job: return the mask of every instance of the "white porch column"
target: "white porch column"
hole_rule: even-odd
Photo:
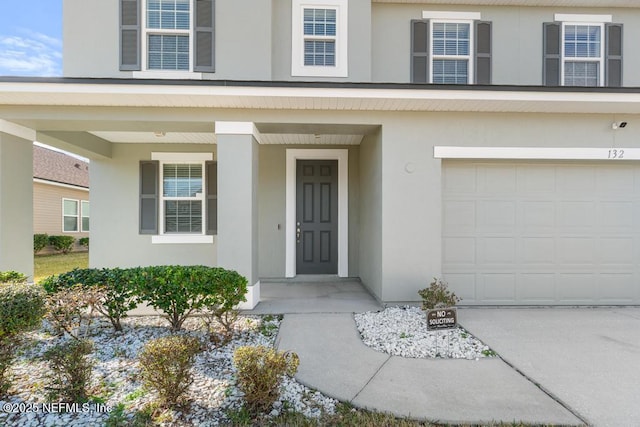
[[[0,271],[14,270],[33,278],[34,268],[33,245],[33,148],[32,141],[3,131],[0,125]]]
[[[218,174],[218,265],[224,268],[235,270],[247,278],[249,286],[246,303],[241,304],[240,309],[253,309],[260,301],[260,284],[258,274],[258,205],[257,201],[258,175],[258,145],[259,133],[252,122],[216,122]]]

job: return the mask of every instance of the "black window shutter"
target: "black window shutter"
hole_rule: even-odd
[[[205,161],[206,205],[206,235],[217,235],[217,219],[218,215],[217,208],[217,161]]]
[[[120,71],[138,71],[141,69],[140,52],[141,37],[140,18],[140,0],[120,0]]]
[[[140,202],[139,213],[140,217],[139,228],[139,233],[157,235],[158,233],[158,219],[159,189],[159,161],[140,161]]]
[[[561,24],[553,22],[554,23],[543,23],[543,85],[550,86],[560,86],[561,46],[560,34]]]
[[[475,24],[476,38],[475,55],[475,83],[480,84],[487,85],[491,84],[491,61],[492,39],[492,23],[487,21],[476,21]]]
[[[609,87],[622,87],[622,70],[623,26],[622,24],[606,24],[605,67],[606,67],[605,76],[605,85]]]
[[[194,71],[199,72],[215,72],[215,39],[214,35],[215,17],[215,0],[196,0],[195,5],[195,15],[194,19],[195,37],[194,45],[195,49],[194,62]]]
[[[411,83],[429,83],[429,20],[411,20]]]

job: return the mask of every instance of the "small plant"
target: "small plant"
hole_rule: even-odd
[[[268,411],[279,396],[279,389],[283,375],[293,376],[297,371],[299,364],[298,354],[291,352],[279,352],[275,349],[262,346],[252,347],[246,346],[237,348],[233,355],[234,364],[237,370],[237,379],[239,388],[243,391],[245,400],[249,410],[254,413],[264,412]]]
[[[441,307],[451,307],[456,305],[461,299],[452,292],[448,290],[448,284],[443,280],[438,278],[434,278],[429,287],[418,291],[418,293],[423,300],[422,305],[422,310],[429,310]]]
[[[486,357],[493,357],[497,356],[497,353],[494,351],[490,349],[485,349],[480,353]]]
[[[76,239],[72,236],[60,235],[56,235],[54,236],[49,236],[49,244],[56,250],[65,254],[69,253],[72,249]]]
[[[401,340],[402,339],[406,339],[412,337],[413,335],[408,334],[404,332],[403,331],[400,335]]]
[[[158,403],[161,408],[168,408],[179,404],[184,400],[184,396],[193,381],[193,375],[191,371],[196,355],[201,349],[200,343],[196,338],[182,335],[174,335],[151,340],[144,347],[139,356],[139,361],[143,382],[146,386],[156,391],[158,395]]]
[[[61,334],[66,333],[76,340],[80,340],[80,336],[84,331],[83,338],[87,338],[93,318],[93,312],[94,308],[104,297],[104,290],[100,288],[95,288],[85,289],[80,285],[76,285],[69,288],[63,289],[49,295],[46,300],[47,313],[45,317],[53,326],[55,332]]]
[[[13,271],[7,271],[5,272],[0,272],[0,284],[10,284],[27,283],[27,276],[19,272]]]
[[[49,235],[45,233],[46,234],[34,234],[33,249],[35,254],[37,253],[46,247],[49,243]]]
[[[44,359],[48,361],[51,369],[50,378],[50,384],[46,388],[48,392],[48,397],[50,401],[62,401],[72,403],[77,403],[86,402],[89,396],[88,388],[90,384],[91,376],[93,365],[88,356],[92,351],[93,345],[91,341],[87,340],[71,340],[61,344],[57,345],[45,352]]]
[[[43,289],[36,285],[31,285],[19,282],[23,276],[19,273],[7,272],[2,274],[4,279],[12,284],[0,284],[0,398],[6,395],[11,385],[11,380],[9,376],[9,370],[14,359],[16,351],[20,344],[20,334],[36,328],[40,326],[45,309],[45,299]]]
[[[125,413],[125,405],[119,402],[112,410],[109,415],[109,416],[105,422],[105,427],[125,427],[129,425],[129,421]]]
[[[78,244],[83,247],[88,249],[89,247],[89,237],[83,237],[79,239],[78,240]]]

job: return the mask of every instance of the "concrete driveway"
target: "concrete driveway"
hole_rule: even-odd
[[[459,323],[501,355],[503,359],[532,380],[558,401],[591,426],[640,427],[640,308],[615,308],[501,308],[497,309],[477,308],[459,308]]]

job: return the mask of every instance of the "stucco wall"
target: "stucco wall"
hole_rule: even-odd
[[[151,244],[151,235],[139,235],[139,160],[151,160],[151,152],[216,152],[215,145],[171,144],[113,144],[113,157],[108,160],[96,159],[91,162],[90,176],[91,186],[91,212],[93,226],[91,232],[91,246],[89,263],[91,267],[126,267],[150,265],[174,264],[193,265],[198,264],[215,266],[217,261],[216,236],[213,244]]]

